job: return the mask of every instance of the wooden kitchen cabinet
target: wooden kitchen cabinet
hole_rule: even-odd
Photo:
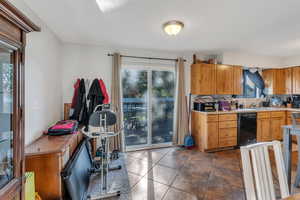
[[[263,69],[262,76],[265,84],[265,88],[266,94],[271,95],[274,93],[275,81],[275,70],[273,69],[265,69],[264,71]]]
[[[285,83],[286,85],[285,76],[285,69],[276,69],[275,72],[275,77],[274,94],[276,94],[281,95],[286,94],[286,87]]]
[[[257,122],[257,141],[260,142],[271,141],[272,139],[272,135],[270,129],[270,120],[272,119],[268,118],[264,118],[266,119],[258,119]]]
[[[234,77],[233,66],[227,65],[217,65],[217,94],[222,95],[230,95],[234,93]]]
[[[201,151],[210,151],[217,150],[223,148],[232,147],[237,145],[237,114],[207,114],[199,112],[193,111],[192,114],[192,134],[195,140],[197,148]]]
[[[272,139],[275,140],[282,140],[283,138],[283,131],[281,127],[284,125],[285,125],[285,118],[280,117],[282,118],[271,118],[270,125],[270,130],[272,134]]]
[[[271,141],[272,139],[272,135],[270,129],[270,116],[271,118],[270,112],[258,112],[257,115],[257,141],[260,142]]]
[[[212,95],[216,94],[216,65],[214,64],[208,64],[202,63],[200,64],[193,64],[191,67],[191,92],[192,94],[205,95]]]
[[[205,151],[205,149],[214,149],[218,148],[219,143],[218,132],[218,115],[208,115],[201,113],[193,111],[192,114],[191,124],[192,130],[192,134],[194,138],[196,145],[200,151]]]
[[[293,92],[293,80],[292,82],[293,78],[292,79],[293,75],[293,69],[291,68],[287,68],[283,69],[285,70],[285,94],[292,94]]]
[[[269,95],[278,95],[291,94],[292,90],[292,77],[293,75],[292,70],[291,68],[288,68],[284,69],[267,69],[263,70],[263,78],[265,83],[266,93]]]
[[[284,111],[279,111],[281,112],[275,111],[277,112],[259,112],[257,115],[257,140],[258,142],[262,142],[276,140],[282,140],[282,136],[283,134],[282,129],[281,127],[286,124],[286,112]]]
[[[293,94],[300,94],[300,67],[294,67],[292,68],[292,72],[293,78],[292,76],[293,86]]]
[[[207,143],[205,145],[205,149],[215,149],[219,147],[219,137],[218,132],[219,134],[218,126],[218,122],[207,122],[207,127],[205,131],[206,131],[207,135],[205,135],[207,139]],[[204,125],[205,127],[205,124]]]
[[[243,81],[243,70],[241,66],[222,65],[208,64],[203,63],[199,64],[193,64],[191,67],[191,93],[199,95],[213,95],[217,94],[222,95],[232,95],[234,94],[239,95],[243,94],[242,79]]]
[[[233,89],[233,94],[238,95],[242,95],[243,93],[243,68],[240,66],[234,66],[233,69],[234,84]]]

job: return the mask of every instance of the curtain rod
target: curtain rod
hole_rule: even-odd
[[[121,57],[132,58],[144,59],[157,60],[173,61],[176,61],[177,63],[178,59],[161,58],[153,57],[146,57],[134,56],[120,55]],[[113,56],[113,54],[108,54],[108,56]],[[185,58],[183,61],[186,62]]]

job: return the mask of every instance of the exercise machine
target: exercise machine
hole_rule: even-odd
[[[110,147],[109,142],[110,138],[117,136],[121,131],[121,129],[116,132],[110,130],[111,127],[117,123],[117,119],[116,115],[110,108],[110,104],[102,104],[104,105],[99,105],[95,107],[94,111],[91,115],[89,121],[89,126],[87,132],[83,127],[82,132],[89,138],[94,138],[101,141],[101,152],[100,156],[94,158],[94,163],[99,163],[99,168],[94,168],[92,172],[93,173],[101,172],[101,180],[100,193],[95,196],[88,196],[87,199],[91,200],[95,200],[108,198],[116,196],[120,196],[120,191],[109,191],[107,178],[109,171],[121,169],[122,166],[110,167],[111,159]]]

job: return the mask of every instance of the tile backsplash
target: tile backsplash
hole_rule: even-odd
[[[238,102],[239,106],[241,104],[246,108],[255,106],[256,107],[262,107],[262,102],[267,101],[273,102],[273,105],[271,106],[281,106],[284,100],[285,101],[289,95],[277,95],[267,96],[264,98],[235,98],[230,95],[220,95],[204,96],[198,95],[194,96],[193,97],[193,101],[195,101],[203,99],[209,99],[213,101],[218,101],[222,100],[233,101]]]

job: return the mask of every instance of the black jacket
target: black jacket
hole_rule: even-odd
[[[76,105],[75,106],[73,115],[69,118],[71,119],[76,120],[80,123],[78,124],[87,125],[88,123],[88,113],[86,99],[86,95],[85,84],[84,79],[81,79],[80,82],[78,89],[78,93],[76,101]]]
[[[104,96],[100,87],[99,81],[98,79],[94,79],[90,88],[89,91],[87,98],[89,101],[89,107],[88,111],[89,117],[92,114],[96,106],[100,104],[103,104]]]

